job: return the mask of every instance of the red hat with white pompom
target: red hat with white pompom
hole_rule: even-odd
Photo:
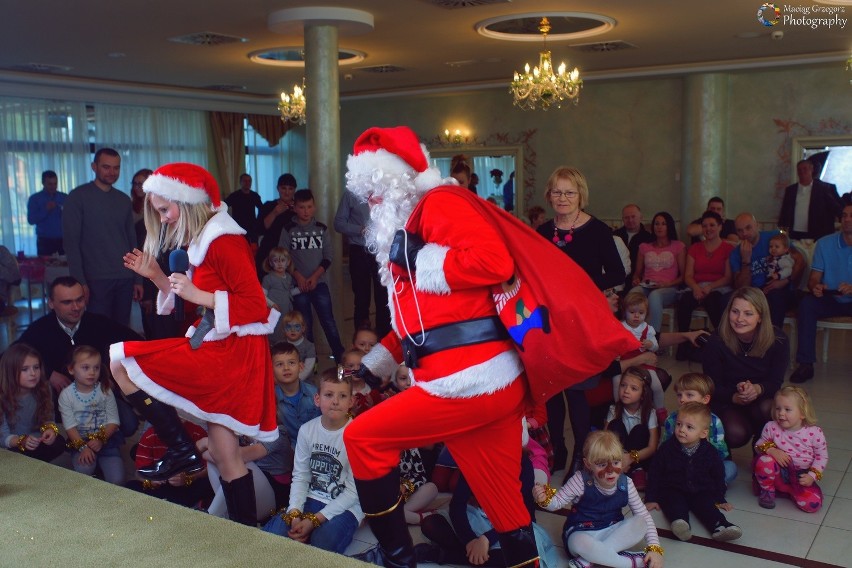
[[[214,177],[205,169],[195,164],[179,162],[164,165],[155,170],[143,183],[143,192],[151,193],[172,201],[190,204],[209,203],[214,211],[221,207],[221,197],[218,184]]]
[[[408,174],[414,182],[415,187],[422,192],[443,184],[440,172],[437,168],[430,168],[428,152],[411,129],[405,126],[387,128],[374,127],[365,131],[355,142],[352,155],[347,159],[347,167],[350,172],[359,173],[369,172],[396,175]]]

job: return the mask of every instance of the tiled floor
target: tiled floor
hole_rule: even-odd
[[[780,498],[774,510],[761,509],[751,492],[750,471],[751,452],[749,448],[734,450],[734,457],[739,467],[739,475],[729,488],[728,499],[736,508],[726,516],[743,529],[743,537],[726,549],[718,548],[709,538],[699,539],[701,543],[685,543],[663,536],[662,543],[666,550],[665,560],[668,567],[711,568],[725,566],[749,568],[787,566],[824,566],[828,565],[852,567],[852,403],[852,331],[832,331],[828,364],[815,364],[816,378],[804,385],[813,398],[819,422],[825,431],[829,445],[829,465],[821,484],[825,497],[823,509],[814,515],[797,510],[790,501]],[[568,564],[560,536],[564,517],[540,511],[537,515],[538,522],[546,528],[557,547],[560,567]],[[362,526],[347,553],[353,554],[369,548],[376,541],[368,529]],[[664,355],[660,363],[675,377],[689,370],[698,370],[699,365],[680,362]],[[352,323],[351,317],[342,321],[341,330],[343,337],[351,337]],[[668,529],[668,524],[659,512],[655,511],[653,515],[659,529]],[[708,533],[696,523],[692,526],[696,537],[708,537]],[[18,324],[26,325],[26,304],[24,300],[21,311]],[[419,529],[412,527],[415,543],[424,541]],[[667,407],[675,408],[674,394],[667,392]],[[785,555],[771,562],[765,552]],[[347,281],[344,297],[347,302],[350,297]],[[138,327],[138,310],[134,315],[134,327]],[[322,358],[323,339],[317,338]],[[5,348],[5,338],[0,337],[0,349]],[[41,315],[40,306],[36,305],[36,318]],[[554,479],[561,479],[561,472],[557,472]]]

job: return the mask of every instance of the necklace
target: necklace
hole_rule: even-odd
[[[96,382],[93,388],[91,395],[87,399],[83,399],[80,394],[77,388],[76,381],[72,385],[73,391],[75,396],[81,403],[86,404],[91,403],[95,398],[97,394],[97,389],[99,385],[99,382]]]
[[[753,341],[749,343],[746,343],[738,339],[739,344],[741,349],[742,350],[745,357],[749,357],[749,354],[753,347],[754,343]]]
[[[554,219],[554,235],[552,239],[557,246],[561,248],[567,244],[573,241],[573,233],[579,218],[580,212],[579,207],[574,220],[566,235],[561,240],[558,234],[558,228],[556,219]]]

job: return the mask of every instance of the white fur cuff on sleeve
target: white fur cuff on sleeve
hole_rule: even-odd
[[[175,293],[171,290],[168,295],[163,294],[162,291],[158,291],[156,305],[158,315],[169,315],[174,310],[175,298]]]
[[[231,328],[229,318],[229,299],[227,291],[214,291],[214,312],[215,328],[218,333],[225,333],[229,332]]]
[[[446,295],[451,292],[444,270],[444,262],[450,247],[444,246],[432,243],[428,243],[421,249],[417,255],[416,266],[416,289],[426,292]]]
[[[394,376],[399,365],[389,350],[380,343],[374,346],[362,359],[363,364],[375,375],[384,379]]]

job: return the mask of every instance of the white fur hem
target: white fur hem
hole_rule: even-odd
[[[451,292],[444,270],[444,264],[446,256],[449,251],[449,247],[444,246],[433,243],[428,243],[417,253],[415,288],[420,291],[438,294],[447,295]]]
[[[249,425],[241,422],[229,415],[225,414],[205,412],[190,401],[164,388],[155,382],[143,372],[134,357],[117,357],[113,355],[123,355],[124,351],[122,342],[109,347],[111,360],[119,362],[124,366],[131,381],[139,388],[158,400],[185,412],[198,419],[222,425],[238,434],[248,436],[262,442],[271,442],[277,439],[279,434],[278,428],[268,431],[261,431],[258,425]]]
[[[214,313],[215,331],[219,333],[225,333],[231,329],[229,318],[229,299],[227,291],[214,291]]]
[[[505,351],[486,361],[447,376],[430,381],[421,381],[416,384],[432,395],[444,398],[468,398],[493,393],[510,385],[525,370],[515,349],[509,351]]]
[[[143,188],[144,193],[151,193],[165,198],[171,201],[193,204],[202,203],[206,202],[210,200],[209,195],[202,189],[193,187],[182,182],[177,179],[160,174],[155,174],[148,177],[145,181]]]
[[[362,359],[363,364],[375,375],[384,379],[389,377],[393,377],[399,365],[390,352],[384,345],[378,343]]]
[[[220,331],[213,329],[208,332],[203,339],[203,341],[216,341],[224,339],[230,335],[235,334],[240,337],[251,335],[270,335],[274,330],[280,317],[280,313],[276,310],[272,309],[266,322],[256,322],[239,326],[234,326],[225,331]],[[195,332],[196,328],[194,325],[188,328],[185,337],[191,338]]]

